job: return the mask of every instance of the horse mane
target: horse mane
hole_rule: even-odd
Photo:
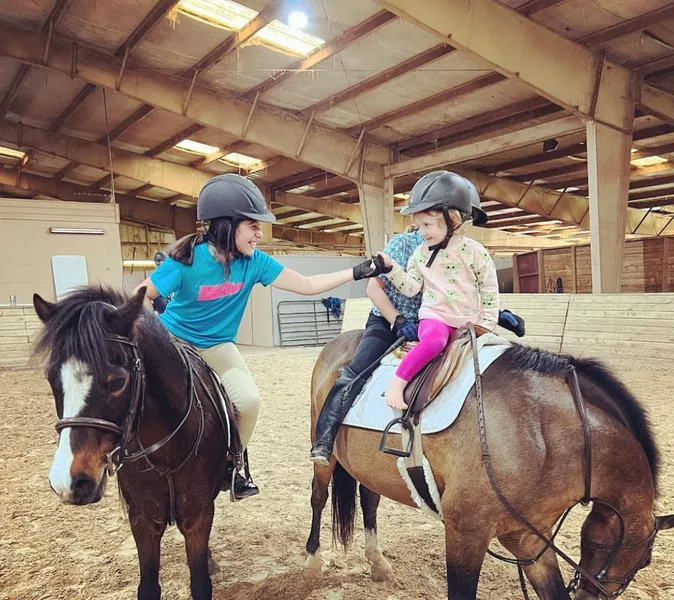
[[[47,370],[72,357],[91,365],[104,367],[111,364],[111,357],[109,353],[109,344],[101,343],[111,332],[108,317],[111,311],[124,305],[129,299],[128,295],[103,285],[81,286],[70,293],[58,303],[57,308],[46,322],[36,342],[33,352],[33,356],[41,356],[47,358]],[[149,334],[158,341],[169,341],[168,335],[158,323],[152,323],[158,319],[144,319],[141,312],[138,322],[142,321],[142,331],[137,332],[142,335]]]
[[[594,359],[584,358],[580,359],[567,354],[555,354],[536,348],[530,348],[515,344],[502,355],[524,369],[529,369],[545,375],[558,376],[565,376],[572,365],[578,373],[591,380],[609,397],[625,420],[625,424],[641,445],[647,457],[656,490],[660,463],[660,456],[646,411],[641,404],[618,378],[602,363]]]

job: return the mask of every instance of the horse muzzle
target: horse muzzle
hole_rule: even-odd
[[[64,489],[64,486],[56,485],[50,480],[50,485],[52,489],[59,497],[64,504],[82,505],[93,504],[99,502],[105,493],[108,478],[107,473],[103,472],[102,477],[98,481],[86,473],[79,473],[73,476],[69,487]]]

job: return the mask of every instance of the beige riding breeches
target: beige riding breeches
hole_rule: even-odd
[[[234,343],[228,342],[205,349],[197,349],[204,361],[217,373],[221,380],[228,396],[239,412],[239,434],[243,448],[247,447],[255,428],[260,406],[260,393],[248,368]]]

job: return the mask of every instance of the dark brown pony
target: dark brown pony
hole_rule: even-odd
[[[539,531],[548,537],[563,513],[586,496],[586,442],[578,409],[567,380],[574,368],[585,405],[591,441],[591,483],[592,510],[581,529],[581,567],[587,575],[576,578],[576,600],[611,599],[626,588],[638,570],[649,564],[656,531],[673,527],[674,518],[653,516],[659,454],[644,410],[621,382],[599,363],[515,345],[498,358],[483,376],[484,415],[494,477],[506,499]],[[522,566],[525,574],[541,600],[569,599],[555,553],[546,547],[538,536],[507,509],[490,482],[484,462],[479,431],[476,394],[472,390],[456,422],[444,432],[424,436],[424,450],[438,485],[445,529],[448,599],[475,600],[481,568],[491,540],[495,537],[519,560],[540,556],[536,562]],[[415,506],[392,457],[379,451],[381,433],[344,426],[338,436],[330,466],[315,466],[311,502],[314,517],[307,545],[307,571],[320,574],[320,522],[332,478],[333,535],[346,546],[354,530],[356,481],[360,482],[360,501],[363,512],[366,558],[371,562],[373,579],[388,579],[392,569],[381,553],[376,532],[376,513],[381,494],[409,506]],[[312,383],[312,436],[321,406],[341,366],[349,362],[362,334],[359,330],[341,335],[323,348],[314,369]]]
[[[174,520],[184,537],[191,578],[191,590],[194,600],[211,600],[213,591],[208,566],[210,534],[216,498],[223,480],[229,439],[235,448],[238,444],[233,406],[227,401],[227,414],[219,418],[213,399],[218,398],[207,368],[186,349],[176,344],[154,314],[143,308],[144,287],[132,299],[101,287],[87,287],[74,292],[55,305],[34,295],[35,310],[45,325],[36,349],[48,356],[46,374],[55,398],[60,439],[48,480],[63,502],[82,505],[98,502],[105,492],[109,472],[119,467],[118,480],[121,494],[128,507],[129,520],[138,551],[140,567],[139,600],[159,600],[161,593],[159,577],[161,538],[168,524]],[[225,421],[232,425],[229,435]]]

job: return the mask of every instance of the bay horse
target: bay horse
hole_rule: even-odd
[[[159,583],[160,543],[168,524],[175,522],[185,539],[192,599],[212,600],[212,585],[209,572],[209,540],[214,514],[214,501],[224,480],[227,452],[239,448],[234,405],[219,396],[209,370],[187,346],[176,343],[153,312],[143,308],[145,287],[130,298],[107,288],[90,286],[75,290],[55,305],[34,294],[33,305],[44,326],[35,353],[47,355],[46,375],[54,395],[58,420],[59,441],[49,475],[50,486],[64,503],[83,505],[97,502],[104,496],[109,474],[117,469],[119,489],[127,507],[130,525],[137,546],[140,569],[138,600],[159,600],[162,591]],[[220,402],[226,409],[219,413],[215,403]]]
[[[522,565],[523,572],[541,600],[564,600],[573,589],[576,600],[611,600],[621,594],[639,570],[649,564],[656,532],[674,527],[674,516],[654,517],[659,454],[645,411],[619,380],[601,363],[514,345],[493,362],[481,379],[480,403],[474,385],[457,419],[449,429],[423,437],[424,452],[429,462],[440,493],[440,511],[444,522],[448,599],[453,600],[475,600],[479,576],[491,539],[496,538]],[[332,480],[333,537],[346,547],[352,537],[356,510],[356,481],[359,487],[365,538],[365,555],[372,565],[372,579],[387,580],[393,572],[378,543],[376,514],[381,495],[406,505],[416,507],[400,475],[394,457],[379,451],[380,432],[345,426],[339,430],[330,465],[314,465],[311,502],[313,516],[305,566],[307,573],[320,575],[320,522]],[[550,539],[553,528],[563,514],[582,500],[593,505],[581,531],[581,558],[578,572],[568,590],[562,578],[556,554],[535,531]],[[341,366],[348,364],[363,333],[358,330],[344,333],[325,345],[313,370],[311,417],[313,439],[317,417]],[[487,437],[491,454],[485,459]],[[575,397],[581,394],[581,409]]]

